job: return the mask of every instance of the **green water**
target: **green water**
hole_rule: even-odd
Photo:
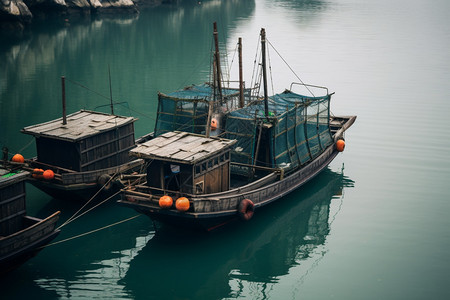
[[[333,161],[329,168],[305,186],[273,205],[258,211],[250,222],[236,224],[214,234],[184,234],[167,231],[155,233],[152,222],[144,216],[48,248],[0,281],[2,299],[102,298],[119,299],[449,299],[450,241],[449,195],[450,162],[446,156],[450,143],[448,131],[450,61],[450,3],[444,0],[382,1],[357,0],[295,1],[184,1],[178,6],[165,6],[144,11],[136,18],[118,17],[93,20],[69,18],[40,23],[21,40],[0,39],[0,144],[29,157],[36,153],[32,137],[19,133],[23,127],[61,117],[60,75],[67,76],[67,109],[70,114],[82,108],[109,111],[109,68],[111,73],[111,87],[116,113],[138,117],[135,127],[137,137],[153,130],[158,91],[169,92],[190,84],[209,80],[212,22],[218,22],[221,53],[228,52],[232,75],[237,75],[237,58],[233,54],[238,37],[243,37],[245,81],[250,83],[259,31],[264,26],[269,41],[304,82],[326,86],[336,93],[331,100],[334,114],[355,114],[359,117],[346,135],[346,150]],[[56,242],[136,216],[135,212],[111,202],[65,226]],[[43,217],[59,209],[64,221],[80,208],[81,204],[53,199],[28,184],[28,214]],[[273,49],[269,47],[273,83],[269,87],[279,93],[296,79]]]

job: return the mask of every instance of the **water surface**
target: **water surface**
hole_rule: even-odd
[[[450,163],[446,156],[449,145],[447,115],[450,110],[448,84],[450,77],[450,4],[446,0],[380,1],[335,0],[323,1],[205,1],[193,4],[186,1],[178,7],[165,6],[141,12],[140,16],[90,20],[58,20],[35,27],[22,41],[1,40],[0,53],[0,144],[29,157],[36,154],[32,137],[20,133],[21,128],[61,116],[60,75],[67,76],[68,112],[74,112],[81,108],[108,111],[109,91],[108,66],[111,72],[112,92],[118,113],[138,117],[135,127],[137,137],[153,130],[158,91],[169,92],[189,84],[206,82],[209,78],[212,22],[218,21],[222,54],[227,52],[232,75],[237,74],[237,59],[232,57],[238,37],[243,37],[245,82],[250,82],[260,27],[265,27],[270,45],[269,50],[274,92],[280,92],[296,79],[289,67],[305,82],[325,86],[336,93],[332,99],[333,114],[358,115],[357,121],[346,135],[346,150],[319,176],[275,205],[259,210],[249,224],[240,223],[212,235],[187,235],[171,232],[156,233],[150,220],[143,216],[89,235],[50,247],[2,280],[2,294],[13,299],[32,295],[37,298],[200,299],[445,299],[450,297],[448,287],[450,234],[448,182]],[[135,216],[134,211],[110,203],[63,228],[58,241]],[[71,216],[81,205],[51,198],[28,185],[28,213],[41,217],[61,209],[63,220]]]

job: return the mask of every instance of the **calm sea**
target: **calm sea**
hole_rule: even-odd
[[[109,226],[138,214],[111,201],[62,228],[59,241],[101,228],[105,229],[46,248],[35,257],[0,281],[0,299],[65,299],[69,298],[148,299],[450,299],[450,265],[450,206],[449,195],[450,161],[447,157],[450,141],[448,115],[450,111],[450,2],[446,0],[328,0],[279,0],[231,1],[182,1],[178,6],[164,6],[144,11],[137,17],[108,17],[92,19],[70,17],[35,23],[35,27],[18,40],[0,37],[0,144],[27,157],[35,155],[33,138],[19,132],[24,127],[61,117],[60,75],[67,76],[67,111],[71,113],[83,108],[108,112],[110,92],[108,69],[111,74],[111,87],[116,113],[138,117],[135,127],[137,137],[153,130],[158,91],[167,93],[193,83],[201,83],[209,79],[212,23],[217,20],[222,55],[227,53],[232,75],[237,73],[237,56],[233,56],[238,38],[243,37],[245,82],[250,82],[260,27],[266,28],[273,83],[269,87],[279,93],[296,79],[290,68],[306,83],[326,86],[333,92],[332,107],[333,114],[358,115],[357,121],[346,135],[346,150],[333,161],[327,169],[305,186],[275,204],[257,212],[250,222],[237,224],[217,233],[205,235],[155,231],[152,222],[144,215],[114,226]],[[29,215],[44,217],[57,210],[62,211],[62,222],[79,209],[82,204],[54,199],[27,184]]]

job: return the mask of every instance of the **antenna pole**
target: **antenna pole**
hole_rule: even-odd
[[[213,31],[215,46],[215,53],[216,69],[217,77],[216,75],[217,84],[219,95],[219,100],[222,105],[222,96],[221,77],[221,72],[220,59],[218,42],[218,38],[217,23],[215,22],[213,23],[214,31]]]
[[[267,119],[269,115],[267,89],[267,82],[266,63],[266,39],[265,30],[263,27],[261,30],[261,41],[262,61],[263,77],[264,95],[264,99],[265,115]]]
[[[110,102],[111,114],[114,115],[113,101],[112,94],[111,77],[110,70],[110,66],[108,65],[109,80],[110,96]]]
[[[244,89],[243,76],[242,57],[242,39],[243,38],[239,37],[238,42],[239,62],[239,106],[240,108],[244,107]]]
[[[62,92],[62,113],[63,123],[61,124],[65,125],[67,124],[66,113],[66,105],[65,88],[65,76],[61,76]]]

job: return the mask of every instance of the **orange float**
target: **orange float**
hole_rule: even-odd
[[[43,173],[43,178],[47,180],[51,180],[54,179],[55,174],[54,173],[52,170],[48,169],[49,170],[45,170]]]
[[[345,147],[345,143],[344,140],[341,139],[337,141],[336,144],[336,148],[339,152],[343,152]]]
[[[162,208],[168,208],[172,207],[173,203],[173,199],[169,196],[167,195],[163,195],[165,196],[160,197],[159,202],[159,206]]]
[[[24,157],[20,154],[16,154],[12,157],[11,161],[20,163],[24,163]]]
[[[35,168],[32,173],[32,177],[38,179],[43,178],[43,177],[44,170],[43,169]]]
[[[185,197],[181,197],[176,200],[176,209],[184,212],[188,210],[190,206],[189,200]]]
[[[213,118],[212,117],[211,124],[211,130],[213,130],[213,131],[217,129],[218,125],[218,123],[217,119]]]

